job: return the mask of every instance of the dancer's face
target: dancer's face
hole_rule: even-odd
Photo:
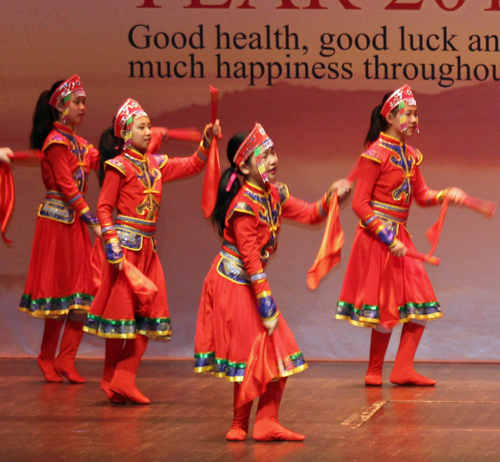
[[[69,110],[66,123],[73,128],[82,124],[84,120],[86,103],[86,96],[77,96],[75,93],[71,94],[71,98],[69,106]],[[62,101],[57,104],[56,108],[59,112],[60,116],[60,120],[62,121],[63,107]]]
[[[133,148],[142,153],[145,153],[149,144],[151,141],[151,123],[149,117],[144,116],[139,118],[135,117],[134,119],[132,129],[132,136],[131,143]]]
[[[263,188],[265,186],[261,175],[258,169],[257,163],[254,155],[252,155],[248,162],[240,165],[240,171],[242,172],[249,183],[256,185]],[[261,152],[261,156],[270,182],[276,181],[277,177],[278,159],[274,146],[270,146],[269,148]]]
[[[388,114],[386,119],[389,125],[388,132],[389,135],[397,137],[399,139],[403,140],[407,137],[411,137],[415,132],[418,125],[418,118],[417,107],[412,105],[405,104],[405,112],[407,128],[404,132],[401,129],[400,119],[398,111],[394,111]]]

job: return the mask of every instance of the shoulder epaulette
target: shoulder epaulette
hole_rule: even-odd
[[[363,157],[376,162],[379,163],[383,162],[382,161],[379,154],[376,150],[372,149],[370,149],[361,154],[361,157]]]
[[[283,205],[288,199],[290,195],[288,188],[285,184],[279,183],[275,183],[276,188],[279,194],[280,200],[281,205]]]
[[[107,160],[105,163],[106,166],[111,166],[118,170],[118,171],[124,175],[126,175],[126,172],[125,167],[121,159],[119,158],[112,158],[114,159]]]
[[[169,159],[167,155],[163,154],[153,154],[153,156],[156,160],[160,169],[165,166]]]
[[[232,216],[234,213],[238,212],[250,215],[255,216],[255,213],[251,206],[245,202],[238,202],[238,203],[234,205],[232,209],[229,212],[226,219],[229,220]]]
[[[55,144],[61,144],[65,146],[69,147],[69,140],[62,136],[63,135],[56,134],[54,135],[49,135],[45,141],[42,148],[42,151],[45,151],[50,145]]]

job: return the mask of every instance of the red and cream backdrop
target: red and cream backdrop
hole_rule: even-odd
[[[223,124],[222,159],[228,138],[260,121],[274,140],[280,157],[280,180],[288,185],[292,194],[310,201],[319,198],[333,180],[347,175],[361,150],[371,110],[385,94],[406,82],[413,87],[419,106],[421,134],[411,141],[425,154],[422,170],[429,186],[439,189],[455,185],[476,196],[500,202],[499,118],[500,112],[500,0],[93,0],[65,2],[60,0],[6,0],[0,7],[0,121],[0,143],[16,150],[27,149],[33,108],[39,93],[55,81],[79,73],[87,93],[87,116],[77,133],[97,144],[101,131],[110,124],[115,111],[128,96],[138,100],[149,113],[154,124],[175,128],[195,126],[201,130],[210,117],[208,84],[220,88],[220,118]],[[440,267],[427,267],[445,316],[427,330],[417,359],[439,360],[500,361],[496,324],[500,295],[499,216],[489,221],[469,211],[456,208],[450,209],[436,254],[443,260]],[[306,289],[306,274],[320,245],[323,227],[311,229],[287,223],[282,228],[278,256],[270,262],[267,273],[277,300],[308,359],[365,359],[369,342],[368,332],[334,320],[335,308],[357,220],[348,204],[340,214],[346,238],[342,265],[327,276],[315,292]],[[201,215],[201,177],[167,184],[159,223],[158,250],[165,269],[174,333],[170,343],[152,343],[148,357],[191,357],[199,297],[204,277],[219,247],[218,236]],[[7,234],[16,243],[10,247],[0,244],[0,356],[37,355],[43,324],[16,311],[26,277],[38,205],[45,195],[38,166],[19,163],[14,168],[17,195],[15,211]],[[430,248],[423,236],[440,211],[413,207],[408,226],[421,253]],[[103,354],[103,341],[87,335],[80,349],[80,356],[97,357]],[[162,151],[172,156],[190,154],[192,146],[170,141]],[[94,177],[87,195],[95,209],[99,189]]]

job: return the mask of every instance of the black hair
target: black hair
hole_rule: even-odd
[[[233,173],[237,173],[238,167],[233,160],[238,149],[251,131],[246,131],[244,132],[239,132],[230,139],[227,149],[227,155],[230,165],[223,173],[219,184],[216,204],[213,212],[210,218],[213,224],[217,227],[219,235],[223,236],[225,225],[225,220],[228,209],[231,202],[241,188],[242,186],[237,176],[236,177],[229,191],[226,191],[229,181]]]
[[[38,99],[33,115],[33,119],[32,130],[30,136],[30,149],[37,149],[41,150],[46,139],[53,127],[54,122],[58,120],[58,113],[57,109],[50,106],[49,101],[55,91],[65,80],[61,80],[55,83],[54,83],[50,90],[46,90],[41,93]]]
[[[105,162],[115,157],[121,153],[123,149],[124,139],[114,136],[114,130],[113,125],[102,132],[100,139],[99,146],[100,160],[99,167],[97,171],[97,175],[100,186],[102,186],[104,180],[105,174]]]
[[[387,130],[388,126],[386,119],[382,116],[381,111],[382,108],[385,103],[392,94],[393,93],[387,93],[383,98],[381,104],[375,107],[372,112],[370,118],[370,127],[365,139],[364,143],[366,148],[378,139],[381,132]],[[393,115],[398,111],[397,107],[392,110]]]

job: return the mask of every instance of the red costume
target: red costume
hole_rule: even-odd
[[[35,114],[34,132],[43,129],[41,115],[51,111],[54,118],[58,112],[62,122],[54,122],[52,131],[47,136],[42,147],[42,177],[48,192],[44,202],[39,209],[27,281],[19,309],[35,317],[45,318],[45,327],[38,363],[47,381],[52,382],[62,382],[61,376],[66,376],[71,382],[84,383],[85,379],[75,370],[74,361],[83,333],[81,320],[74,314],[67,317],[57,360],[56,354],[60,333],[66,317],[71,311],[87,313],[95,292],[91,268],[91,249],[89,235],[85,225],[98,226],[98,220],[89,210],[84,198],[88,186],[87,181],[90,169],[98,165],[99,153],[85,140],[77,136],[71,126],[67,125],[72,102],[84,109],[85,95],[79,76],[75,75],[59,85],[47,101],[48,91],[41,94]]]
[[[116,137],[122,136],[124,140],[123,152],[110,160],[106,161],[106,173],[98,204],[98,214],[103,236],[107,244],[107,259],[110,264],[105,265],[101,284],[83,330],[106,338],[106,350],[104,371],[101,387],[111,401],[121,403],[127,400],[135,404],[149,404],[150,400],[138,390],[135,380],[139,364],[147,346],[148,338],[169,339],[171,335],[171,328],[164,275],[156,250],[155,231],[162,195],[163,182],[190,176],[200,172],[204,166],[208,152],[201,144],[197,152],[187,158],[170,158],[166,155],[154,154],[160,146],[162,135],[160,131],[153,130],[147,153],[138,152],[132,145],[134,117],[146,119],[147,115],[136,101],[128,99],[119,110],[115,120],[114,133]],[[133,265],[140,272],[139,279],[147,278],[149,285],[156,285],[157,293],[148,299],[138,297],[129,278],[128,265]],[[115,207],[118,213],[113,226],[113,211]],[[124,266],[122,270],[117,269],[121,261]],[[122,339],[128,339],[124,345]]]
[[[328,211],[325,197],[313,204],[308,204],[289,195],[288,188],[281,184],[269,185],[267,191],[246,182],[231,203],[227,212],[221,253],[215,259],[204,283],[198,316],[195,343],[195,372],[209,372],[233,382],[242,382],[253,346],[258,336],[265,331],[262,321],[273,319],[279,315],[279,329],[282,342],[279,360],[292,363],[286,374],[291,375],[308,367],[284,318],[276,308],[264,269],[268,260],[277,249],[277,237],[283,217],[304,223],[314,224],[323,221]],[[305,438],[282,427],[278,420],[278,412],[286,378],[268,384],[265,392],[260,396],[253,438],[259,441],[283,440],[300,441]],[[249,401],[241,407],[237,404],[241,386],[234,384],[234,416],[232,428],[226,436],[227,440],[240,441],[245,440],[253,401]]]
[[[191,176],[201,171],[205,164],[206,154],[200,149],[189,158],[170,158],[166,155],[154,154],[142,154],[129,147],[124,152],[113,159],[106,161],[106,174],[98,204],[98,217],[101,224],[104,239],[108,242],[118,239],[124,257],[137,268],[158,287],[158,292],[151,304],[141,305],[134,295],[123,271],[119,271],[111,264],[105,265],[102,282],[92,306],[84,330],[105,338],[135,338],[137,333],[152,338],[169,339],[171,334],[171,330],[166,288],[163,271],[155,247],[155,228],[162,196],[162,183],[168,181]],[[160,145],[161,134],[154,130],[151,150]],[[114,207],[118,211],[114,227],[112,217]]]
[[[408,249],[415,250],[406,226],[410,206],[414,198],[420,206],[431,206],[439,204],[444,197],[444,191],[433,191],[428,188],[419,169],[423,157],[419,151],[382,133],[379,138],[362,156],[359,167],[357,184],[352,207],[361,220],[357,229],[338,305],[336,318],[348,320],[351,324],[366,327],[375,327],[380,323],[391,327],[397,323],[417,319],[434,319],[443,316],[422,262],[417,259],[391,256],[388,248],[396,238],[403,242]]]
[[[91,269],[91,244],[86,224],[97,225],[97,219],[91,214],[83,196],[87,190],[87,179],[91,168],[95,168],[99,158],[99,152],[83,138],[78,137],[70,127],[57,122],[43,145],[44,156],[41,164],[43,181],[48,192],[44,202],[39,209],[27,281],[19,310],[28,313],[32,316],[41,318],[68,314],[72,309],[88,311],[95,292]]]
[[[233,200],[229,208],[221,253],[216,257],[204,284],[198,317],[195,344],[195,372],[210,372],[234,382],[241,382],[244,377],[246,364],[253,344],[258,334],[264,330],[261,319],[272,319],[278,315],[264,269],[268,259],[276,252],[278,235],[282,217],[305,223],[314,224],[322,221],[328,209],[324,198],[313,204],[308,204],[289,195],[288,188],[281,184],[271,185],[269,193],[256,186],[246,183]],[[287,341],[287,352],[296,367],[291,373],[303,371],[307,366],[291,332],[280,314],[279,327]]]
[[[423,157],[419,151],[384,133],[380,133],[379,137],[362,156],[359,163],[356,189],[352,207],[361,220],[356,233],[338,304],[336,318],[346,320],[357,326],[390,329],[397,323],[404,323],[399,349],[390,379],[393,383],[403,385],[435,385],[435,381],[417,374],[413,368],[414,356],[425,327],[420,321],[440,318],[442,314],[428,277],[421,261],[413,258],[392,256],[389,249],[399,240],[410,251],[416,251],[406,227],[406,223],[413,198],[422,206],[432,206],[441,203],[447,191],[433,191],[428,188],[421,174],[419,166]],[[366,385],[382,385],[382,368],[391,333],[372,329],[369,367],[365,379]],[[405,85],[393,93],[382,106],[381,115],[384,119],[398,106],[401,133],[405,133],[408,126],[404,104],[417,108],[410,86]],[[412,127],[418,130],[418,120],[415,116]]]

